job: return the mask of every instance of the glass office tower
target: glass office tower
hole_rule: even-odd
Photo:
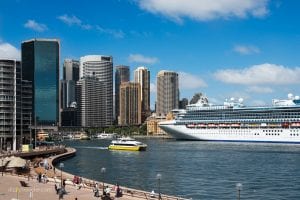
[[[32,120],[37,119],[37,125],[51,125],[55,124],[58,120],[59,114],[59,105],[58,107],[59,99],[59,53],[60,45],[59,40],[55,39],[34,39],[22,42],[21,48],[22,54],[22,79],[32,83]]]

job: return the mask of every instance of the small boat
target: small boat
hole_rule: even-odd
[[[80,132],[81,133],[77,133],[74,135],[74,139],[77,140],[90,140],[90,138],[86,133]]]
[[[141,142],[135,140],[135,139],[128,137],[122,137],[115,140],[112,140],[112,141],[108,148],[110,149],[108,150],[119,150],[136,151],[145,151],[147,147],[147,145]]]
[[[109,140],[116,139],[116,133],[107,133],[103,132],[105,133],[100,133],[96,135],[96,138],[99,139],[108,139]]]

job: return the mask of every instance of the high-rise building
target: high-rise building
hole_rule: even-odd
[[[80,79],[83,79],[91,77],[98,79],[92,82],[98,81],[101,86],[101,90],[93,91],[97,97],[101,100],[100,102],[103,109],[98,114],[102,120],[99,126],[108,126],[112,125],[113,121],[113,60],[111,56],[93,55],[89,55],[80,58]],[[82,96],[78,98],[86,98],[82,93],[77,93],[76,91],[76,95]],[[81,107],[81,109],[87,109],[82,107]],[[78,101],[78,105],[80,104]],[[83,90],[80,91],[83,92]]]
[[[157,78],[157,93],[156,110],[156,114],[159,116],[164,116],[168,114],[171,110],[176,109],[178,108],[179,98],[178,74],[175,72],[163,70],[158,73]]]
[[[142,122],[144,122],[149,115],[150,117],[151,112],[150,111],[150,72],[147,68],[142,66],[143,67],[138,67],[134,72],[134,81],[137,83],[139,83],[141,94],[140,92],[140,96],[142,115]]]
[[[79,65],[80,65],[79,61],[70,59],[66,59],[64,60],[63,69],[63,80],[70,80],[75,81],[75,82],[79,80]]]
[[[139,100],[140,92],[140,88],[139,83],[125,82],[120,84],[120,110],[119,125],[136,125],[141,124],[141,101]]]
[[[68,115],[62,115],[63,110],[73,106],[76,105],[75,88],[76,83],[79,79],[79,61],[70,59],[66,59],[64,60],[63,69],[63,80],[60,81],[60,89],[59,87],[60,95],[60,104],[59,102],[60,108],[60,118],[59,122],[60,126],[63,126],[61,121],[68,121],[68,119],[62,119],[63,116],[68,117]],[[75,125],[74,123],[73,121],[73,125]],[[63,123],[66,124],[68,123]]]
[[[130,78],[130,73],[129,66],[119,65],[121,66],[116,66],[115,77],[115,116],[116,120],[117,120],[120,114],[119,110],[120,102],[119,100],[120,96],[120,87],[121,83],[125,82],[129,82]]]
[[[21,48],[22,58],[22,80],[32,83],[32,114],[33,120],[37,119],[37,125],[52,125],[57,123],[59,119],[59,62],[60,44],[59,40],[55,39],[32,39],[27,41],[22,42]]]
[[[80,126],[85,127],[102,127],[111,125],[111,119],[110,122],[105,114],[106,110],[106,106],[105,102],[106,98],[105,83],[100,81],[94,76],[87,76],[78,81],[76,85],[76,91],[77,97],[76,101],[78,102],[77,113],[77,122]]]
[[[22,108],[21,101],[21,66],[20,61],[12,60],[8,60],[0,59],[0,85],[1,83],[0,92],[0,99],[1,103],[0,108],[1,106],[0,113],[0,144],[1,150],[16,150],[20,146],[23,135],[21,129],[22,111],[21,113]]]

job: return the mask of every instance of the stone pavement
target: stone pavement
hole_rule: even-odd
[[[54,183],[50,182],[46,183],[38,183],[38,181],[34,179],[29,180],[24,177],[7,174],[4,174],[4,176],[0,176],[0,200],[17,200],[15,199],[23,200],[46,200],[59,199],[54,188]],[[75,186],[67,185],[66,188],[67,193],[68,194],[64,195],[64,200],[73,200],[77,197],[78,200],[100,200],[100,197],[94,197],[91,189],[83,188],[77,190]],[[146,199],[146,197],[143,198],[133,197],[129,195],[124,195],[118,198],[113,199],[128,200],[135,200]],[[28,183],[28,187],[22,187],[19,181],[24,181]],[[113,192],[111,196],[115,196]],[[101,190],[100,193],[101,195]]]

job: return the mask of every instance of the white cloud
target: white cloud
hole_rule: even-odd
[[[57,18],[59,19],[66,24],[70,26],[75,25],[81,26],[82,22],[80,19],[73,15],[74,16],[69,16],[66,14],[64,15],[62,15]]]
[[[182,22],[182,18],[186,17],[192,19],[199,21],[205,21],[212,20],[220,18],[228,19],[229,18],[245,18],[249,16],[257,17],[261,17],[265,16],[268,12],[267,5],[269,0],[204,0],[137,0],[138,4],[141,9],[145,10],[154,14],[158,14],[163,15],[173,20],[178,22]]]
[[[156,93],[157,89],[156,83],[150,83],[150,92],[152,93]]]
[[[82,20],[75,16],[74,15],[70,16],[66,14],[56,17],[64,23],[70,26],[77,26],[84,30],[93,30],[91,29],[98,31],[98,32],[110,35],[116,38],[124,38],[125,33],[121,30],[117,30],[113,29],[104,28],[98,25],[91,25],[83,22]]]
[[[43,24],[39,23],[34,20],[28,20],[24,25],[24,27],[34,30],[34,31],[43,32],[49,29],[48,28],[45,24]]]
[[[248,55],[253,54],[260,53],[260,49],[257,47],[250,45],[237,45],[232,49],[236,52],[243,55]]]
[[[273,89],[269,87],[259,86],[251,86],[248,88],[247,89],[248,92],[259,93],[272,93],[273,91]]]
[[[154,64],[158,62],[159,60],[158,58],[154,57],[147,57],[141,54],[130,54],[128,58],[129,62],[143,63],[146,64]]]
[[[114,36],[116,38],[124,38],[124,32],[120,30],[109,29],[101,27],[102,26],[97,25],[96,28],[96,30],[100,31],[99,32],[108,34]]]
[[[270,84],[281,85],[296,84],[300,83],[300,67],[291,68],[280,65],[265,63],[266,64],[254,65],[248,68],[240,69],[229,69],[221,70],[217,71],[214,75],[216,79],[226,83],[234,84],[249,85],[255,85]]]
[[[20,50],[15,47],[12,45],[8,43],[2,43],[0,40],[0,58],[3,59],[13,59],[20,60],[21,56],[21,54]]]
[[[179,86],[180,90],[189,89],[195,89],[203,87],[205,87],[208,85],[199,77],[195,76],[195,75],[184,72],[178,72],[179,76]]]

